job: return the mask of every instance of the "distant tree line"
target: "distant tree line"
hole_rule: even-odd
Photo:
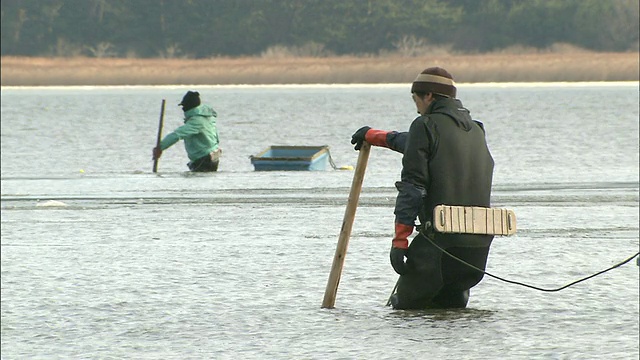
[[[1,54],[17,56],[53,56],[205,58],[221,56],[292,55],[305,56],[402,54],[411,56],[437,49],[463,53],[489,52],[516,46],[544,49],[556,44],[566,44],[594,51],[638,51],[639,19],[638,0],[80,0],[1,0]]]

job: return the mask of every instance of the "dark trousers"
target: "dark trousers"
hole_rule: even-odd
[[[194,161],[188,163],[189,169],[193,172],[215,172],[218,168],[219,160],[212,160],[211,154],[206,156],[198,159]]]
[[[480,282],[484,274],[452,258],[437,248],[421,233],[412,240],[407,256],[407,274],[400,276],[396,293],[390,298],[394,309],[462,308],[466,308],[469,296],[469,289]],[[485,270],[489,247],[447,247],[446,251],[480,269]]]

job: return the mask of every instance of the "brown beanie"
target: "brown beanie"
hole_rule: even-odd
[[[454,98],[456,97],[456,90],[455,83],[451,74],[444,69],[439,67],[432,67],[426,69],[419,74],[412,84],[411,92],[432,93],[449,97]]]

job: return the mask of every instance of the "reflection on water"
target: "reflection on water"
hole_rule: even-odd
[[[489,320],[496,311],[467,308],[465,309],[441,309],[419,310],[404,310],[406,311],[391,310],[388,316],[391,317],[399,317],[404,320],[411,321],[415,320],[420,322],[429,321],[435,325],[436,324],[459,321],[476,321]]]

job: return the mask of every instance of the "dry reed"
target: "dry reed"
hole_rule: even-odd
[[[638,53],[577,53],[450,55],[423,57],[351,57],[309,58],[299,57],[271,59],[258,57],[236,58],[215,58],[198,60],[180,59],[56,58],[1,57],[1,86],[122,85],[196,85],[259,84],[406,83],[411,82],[419,71],[429,66],[441,66],[450,71],[459,83],[495,82],[568,82],[591,81],[639,81],[639,57]]]

